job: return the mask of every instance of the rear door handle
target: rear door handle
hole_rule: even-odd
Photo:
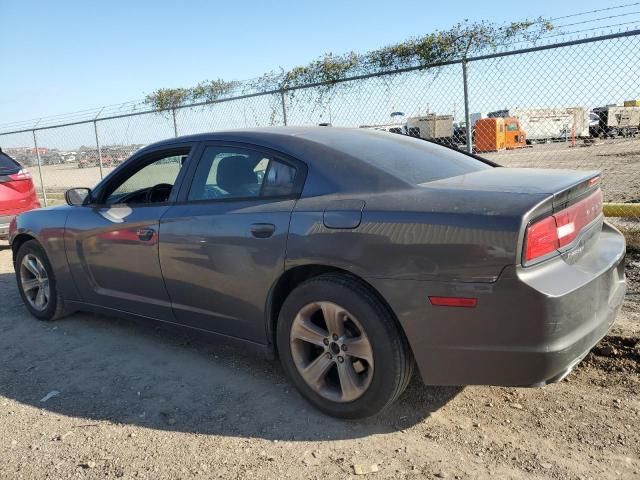
[[[137,235],[140,241],[148,241],[152,240],[155,233],[155,230],[150,228],[142,228],[137,230]]]
[[[267,238],[272,236],[275,231],[275,225],[268,223],[255,223],[251,225],[251,231],[252,235],[256,238]]]

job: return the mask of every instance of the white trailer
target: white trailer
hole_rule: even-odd
[[[453,122],[454,119],[452,115],[444,115],[428,114],[428,115],[409,117],[406,123],[408,134],[414,136],[429,140],[437,140],[452,139],[454,131]]]
[[[526,133],[528,141],[543,141],[576,137],[589,137],[589,116],[587,111],[582,107],[569,107],[565,108],[552,108],[512,109],[495,111],[488,114],[489,118],[504,117],[516,117],[520,122],[521,127]]]

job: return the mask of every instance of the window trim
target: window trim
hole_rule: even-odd
[[[181,188],[176,200],[175,204],[200,204],[257,201],[271,201],[296,199],[300,198],[306,179],[308,171],[307,165],[303,162],[290,156],[268,148],[257,145],[242,142],[220,141],[203,141],[191,155],[190,166],[183,179],[183,188]],[[294,187],[290,195],[268,196],[262,196],[262,184],[260,189],[260,193],[256,196],[204,199],[195,200],[187,198],[191,190],[197,169],[203,159],[205,151],[210,147],[221,148],[226,147],[253,151],[275,160],[279,161],[296,169],[296,176],[294,182]]]
[[[198,149],[198,144],[191,143],[179,143],[164,145],[141,151],[135,154],[122,164],[122,166],[117,168],[102,181],[96,188],[93,193],[91,201],[87,206],[96,207],[106,207],[111,205],[107,204],[105,197],[114,183],[121,184],[128,179],[155,161],[168,156],[182,152],[187,152],[187,159],[176,178],[170,197],[166,202],[142,203],[133,205],[131,208],[135,208],[153,206],[160,206],[173,204],[181,191],[185,176],[189,168],[193,158]]]

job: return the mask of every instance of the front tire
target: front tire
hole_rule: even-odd
[[[16,256],[15,269],[19,292],[26,307],[33,316],[42,321],[52,321],[61,317],[65,314],[64,302],[57,287],[55,274],[44,249],[37,241],[31,240],[26,242],[20,247]]]
[[[319,410],[334,417],[353,419],[376,415],[393,403],[405,389],[413,373],[413,362],[407,342],[394,317],[369,288],[354,278],[344,275],[326,274],[311,279],[298,286],[285,300],[280,313],[277,331],[277,345],[283,368],[300,393]]]

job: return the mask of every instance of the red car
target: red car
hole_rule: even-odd
[[[26,211],[39,208],[40,204],[37,198],[35,187],[32,180],[31,174],[18,163],[5,153],[0,150],[0,239],[4,239],[8,238],[9,226],[12,219],[17,215]]]

